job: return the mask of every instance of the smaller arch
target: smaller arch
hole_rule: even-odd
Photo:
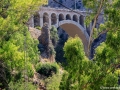
[[[52,13],[51,16],[51,25],[55,25],[57,22],[57,17],[55,13]]]
[[[40,17],[39,13],[35,13],[34,16],[34,27],[40,26]]]
[[[65,20],[64,19],[64,15],[63,14],[59,14],[59,21]]]
[[[45,12],[43,15],[43,25],[45,23],[49,23],[49,17],[48,13]]]
[[[73,21],[79,22],[78,21],[78,19],[77,15],[73,15]]]
[[[67,14],[66,16],[66,20],[71,20],[71,18],[70,14]]]
[[[84,26],[84,16],[82,14],[79,18],[79,21],[81,22],[79,22],[81,26],[85,27]]]

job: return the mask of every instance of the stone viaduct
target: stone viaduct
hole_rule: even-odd
[[[50,28],[52,24],[53,25],[57,28],[60,27],[68,33],[68,35],[74,37],[76,35],[78,35],[82,41],[84,45],[85,52],[87,52],[87,48],[89,37],[88,32],[85,25],[84,26],[84,22],[86,15],[86,11],[82,11],[76,10],[72,11],[67,9],[54,8],[46,7],[40,7],[40,9],[34,16],[33,15],[29,21],[31,27],[36,27],[38,26],[42,27],[45,22],[49,24],[49,28]],[[91,28],[91,23],[90,25],[88,30],[92,29]]]

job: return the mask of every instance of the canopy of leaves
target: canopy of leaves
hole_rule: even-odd
[[[18,72],[22,72],[25,65],[29,68],[31,69],[31,63],[34,64],[39,60],[37,46],[38,42],[37,41],[32,39],[28,30],[28,23],[27,23],[32,14],[33,14],[38,10],[41,5],[47,4],[48,1],[46,0],[1,0],[0,3],[0,39],[0,60],[4,61],[4,64],[7,69],[11,71],[10,72],[12,75],[13,71],[17,72],[13,74],[16,74]],[[29,73],[32,71],[30,71],[26,73],[28,76],[32,77],[32,73]],[[30,64],[24,64],[28,62]],[[4,78],[3,76],[2,78]],[[8,82],[7,83],[8,85]]]
[[[50,37],[54,46],[56,45],[59,39],[57,32],[57,27],[56,29],[53,25],[50,30]]]
[[[65,67],[68,74],[65,74],[63,77],[63,81],[61,82],[60,89],[63,90],[100,90],[101,85],[102,86],[107,87],[117,87],[118,85],[118,77],[116,73],[119,71],[115,68],[119,68],[120,62],[120,42],[119,44],[120,36],[120,8],[120,1],[118,0],[112,0],[110,3],[110,0],[83,0],[84,5],[86,6],[86,10],[88,10],[89,15],[85,17],[87,18],[86,22],[90,21],[88,22],[90,23],[93,19],[94,21],[94,26],[92,27],[93,31],[93,33],[91,33],[91,38],[97,38],[100,34],[108,32],[107,33],[107,37],[106,41],[99,46],[96,50],[93,60],[89,61],[88,61],[87,57],[86,59],[82,57],[85,57],[84,54],[79,54],[83,52],[83,47],[81,47],[78,51],[75,47],[79,48],[78,47],[81,46],[77,43],[80,41],[76,42],[76,39],[70,38],[70,40],[68,40],[64,47],[65,54],[65,58],[66,56],[68,66]],[[105,22],[100,25],[96,30],[95,25],[99,14],[103,14],[103,15]],[[74,40],[74,44],[70,44],[73,42]],[[96,31],[99,30],[99,33]]]
[[[60,87],[61,90],[100,90],[101,85],[102,86],[106,87],[110,87],[117,86],[118,82],[118,78],[116,74],[114,73],[115,69],[115,64],[118,64],[118,60],[116,58],[115,60],[116,54],[113,54],[112,49],[109,47],[104,43],[98,48],[97,49],[96,54],[94,60],[87,60],[89,59],[85,56],[82,41],[77,37],[74,38],[69,38],[67,42],[66,42],[64,47],[65,55],[65,56],[67,60],[67,66],[66,64],[65,68],[68,73],[66,73],[63,77]]]

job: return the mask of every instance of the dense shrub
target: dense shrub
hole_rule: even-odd
[[[45,80],[46,84],[46,89],[49,90],[59,90],[60,83],[62,78],[62,74],[53,74],[53,76],[48,78]]]
[[[34,27],[39,30],[41,30],[41,27],[39,26]]]
[[[23,73],[19,72],[15,75],[14,80],[15,82],[21,79],[22,75],[22,74]]]
[[[27,65],[27,73],[28,77],[31,77],[32,78],[34,74],[34,69],[33,71],[32,65],[33,64],[29,63]]]
[[[53,73],[56,73],[54,74],[58,73],[59,66],[55,63],[46,63],[44,64],[39,64],[36,66],[36,70],[38,73],[47,77],[52,76]]]
[[[53,25],[50,30],[50,37],[54,46],[56,46],[57,43],[59,39],[57,32],[57,30]]]
[[[41,63],[37,63],[35,67],[36,71],[39,71],[40,67],[41,69],[42,64]]]
[[[21,82],[13,83],[15,82],[10,82],[9,85],[10,90],[36,90],[36,85],[35,87],[32,83],[28,82],[27,83],[25,82],[26,83]]]

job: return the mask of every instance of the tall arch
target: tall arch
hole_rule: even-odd
[[[71,20],[71,18],[70,14],[67,14],[66,16],[66,20]]]
[[[63,14],[59,14],[59,21],[65,20],[64,19],[64,15]]]
[[[45,12],[43,15],[43,25],[45,23],[49,23],[49,17],[48,13]]]
[[[79,22],[78,21],[78,19],[77,15],[73,15],[73,21]]]
[[[52,13],[51,16],[51,25],[55,25],[57,22],[57,17],[55,13]]]
[[[68,35],[72,37],[75,37],[75,35],[78,35],[81,40],[82,40],[84,47],[84,49],[87,55],[88,46],[87,48],[88,44],[89,36],[86,30],[85,31],[85,27],[84,29],[80,24],[79,26],[79,23],[69,20],[63,20],[65,21],[60,21],[59,24],[58,28],[59,27],[60,27],[67,32]]]
[[[82,14],[79,18],[80,22],[80,25],[84,27],[84,16]]]
[[[34,16],[34,27],[40,26],[40,17],[39,13],[35,13]]]

